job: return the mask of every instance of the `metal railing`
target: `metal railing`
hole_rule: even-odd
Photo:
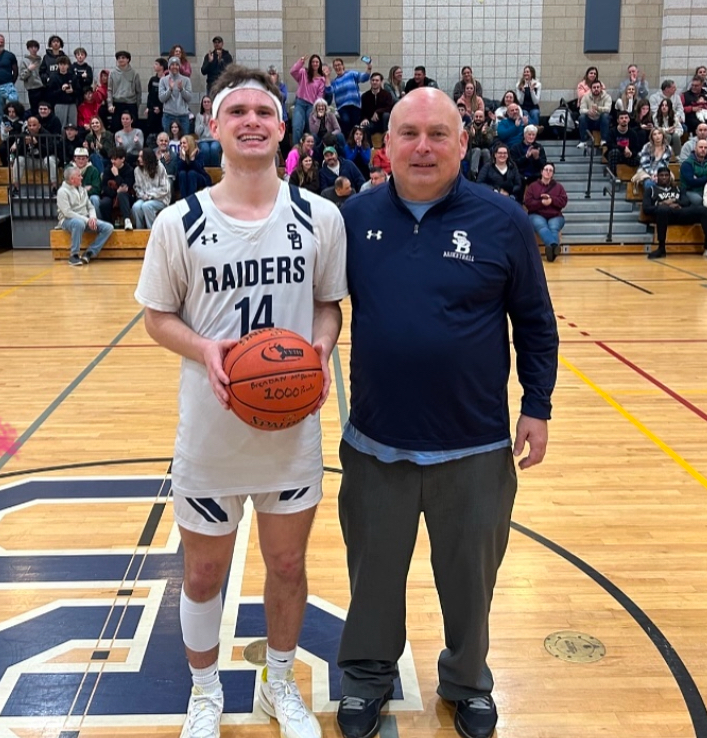
[[[593,135],[590,131],[587,131],[584,144],[589,143],[590,159],[587,182],[587,188],[585,194],[585,199],[591,199],[591,189],[593,173],[593,165],[595,153],[595,147]],[[586,157],[586,145],[585,145],[584,154]]]
[[[26,131],[21,134],[11,136],[8,141],[8,148],[11,162],[9,168],[11,206],[13,217],[19,219],[53,219],[56,215],[56,190],[62,183],[61,169],[66,158],[62,136],[47,133],[33,134]]]
[[[613,227],[615,204],[615,197],[617,188],[621,186],[621,181],[611,170],[607,165],[604,169],[604,175],[610,179],[609,186],[603,189],[603,195],[605,196],[610,195],[610,208],[608,232],[605,241],[608,243],[612,243],[613,239]]]
[[[567,103],[563,98],[561,98],[559,108],[564,110],[564,116],[562,117],[563,125],[563,137],[562,150],[560,160],[561,162],[565,162],[566,149],[567,139],[568,121],[570,113]]]

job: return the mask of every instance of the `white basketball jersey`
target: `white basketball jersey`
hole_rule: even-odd
[[[198,334],[211,339],[238,339],[254,329],[273,326],[293,330],[311,341],[315,301],[334,302],[346,297],[346,239],[343,220],[336,206],[319,197],[282,183],[273,210],[264,221],[237,221],[216,209],[208,189],[180,201],[164,210],[155,221],[146,251],[145,260],[135,295],[140,304],[158,311],[175,313]],[[292,429],[270,432],[254,429],[220,406],[208,382],[205,366],[183,357],[179,393],[179,419],[172,472],[174,492],[189,495],[213,496],[277,491],[315,484],[323,475],[319,418],[311,415]]]

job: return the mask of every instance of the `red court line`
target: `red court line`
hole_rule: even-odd
[[[707,339],[628,339],[612,338],[608,340],[612,344],[626,344],[660,344],[683,343],[707,343]],[[561,344],[591,344],[598,343],[594,340],[566,339],[561,339]]]
[[[688,400],[668,387],[657,379],[641,368],[602,342],[598,341],[595,344],[604,350],[660,389],[702,419],[707,422],[707,413],[697,407]]]

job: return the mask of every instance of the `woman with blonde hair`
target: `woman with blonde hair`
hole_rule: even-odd
[[[526,65],[523,70],[522,74],[516,88],[520,106],[527,116],[529,121],[533,125],[538,126],[540,120],[539,105],[542,85],[538,79],[535,68],[530,65]]]
[[[211,178],[205,170],[202,157],[194,137],[190,135],[186,135],[181,138],[180,143],[179,157],[177,166],[179,190],[182,199],[212,184]]]
[[[665,132],[661,128],[655,127],[651,130],[649,140],[642,149],[639,156],[639,168],[631,180],[635,193],[639,184],[643,183],[644,189],[652,187],[656,182],[658,168],[668,167],[672,153],[667,141]]]
[[[623,111],[628,112],[633,121],[637,112],[638,96],[637,86],[633,84],[629,83],[624,90],[620,97],[616,98],[615,107],[616,111]]]
[[[405,85],[403,81],[403,69],[399,66],[395,65],[390,68],[387,81],[384,84],[384,89],[390,93],[393,98],[394,104],[398,102],[405,94],[404,89]]]

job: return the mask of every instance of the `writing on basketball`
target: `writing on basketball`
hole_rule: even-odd
[[[267,285],[301,283],[305,280],[305,274],[306,260],[304,256],[277,256],[258,259],[249,259],[232,263],[225,263],[219,268],[215,266],[207,266],[202,268],[205,295],[245,287],[252,287],[260,284]]]

